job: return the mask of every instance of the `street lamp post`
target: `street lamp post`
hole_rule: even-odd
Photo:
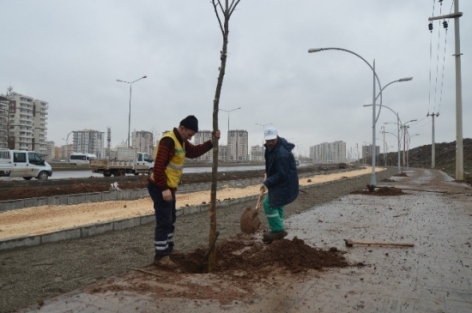
[[[405,161],[406,153],[405,148],[406,142],[407,128],[409,128],[409,126],[405,125],[408,123],[417,121],[417,119],[412,120],[408,121],[401,125],[401,127],[403,130],[403,165],[405,168],[406,164],[406,159]]]
[[[401,169],[400,156],[401,146],[400,127],[401,123],[398,112],[396,112],[392,109],[389,107],[385,105],[383,105],[381,106],[388,109],[396,115],[397,119],[397,130],[398,136],[397,134],[398,144],[398,161],[397,159],[398,165],[398,174],[401,174]],[[371,106],[371,104],[366,104],[368,105],[362,105],[365,107]],[[397,82],[404,81],[406,80],[398,80],[394,82]],[[386,85],[386,86],[390,85],[392,82]],[[385,89],[385,88],[386,87],[382,88]]]
[[[230,130],[230,116],[229,112],[230,113],[236,110],[238,110],[242,108],[240,107],[230,110],[219,109],[220,111],[227,112],[228,114],[228,133]]]
[[[408,137],[407,150],[408,148],[407,153],[407,167],[409,170],[409,157],[410,143],[410,139],[415,136],[419,136],[418,132],[417,134],[409,135]]]
[[[67,155],[68,149],[68,139],[71,133],[73,133],[73,131],[69,132],[65,139],[63,138],[61,139],[65,140],[66,144],[65,147],[66,151],[65,155],[64,155],[64,151],[63,150],[63,154],[66,158],[68,160],[69,160],[69,156]],[[68,162],[70,161],[66,161]]]
[[[132,90],[132,84],[142,79],[147,78],[147,76],[144,76],[140,78],[130,82],[118,79],[115,81],[129,84],[130,88],[129,104],[129,108],[128,127],[128,140],[127,138],[128,143],[128,147],[129,149],[131,145],[130,142],[130,130],[131,112],[131,108]]]
[[[456,170],[456,180],[460,181],[464,179],[463,157],[463,142],[462,109],[462,90],[461,67],[461,57],[462,53],[460,51],[460,26],[459,19],[463,14],[459,10],[459,0],[455,0],[454,3],[454,13],[445,15],[428,18],[429,21],[437,20],[439,19],[454,18],[455,40],[455,52],[453,56],[455,57],[456,88]]]
[[[227,142],[227,148],[225,152],[227,154],[229,147],[229,140],[230,122],[230,113],[236,110],[242,109],[239,107],[231,110],[217,109],[219,110],[228,113],[228,125]],[[236,144],[236,160],[237,158],[237,142]],[[227,161],[226,159],[226,155],[225,156],[225,161]],[[235,139],[238,140],[238,138]]]
[[[307,53],[313,53],[320,52],[326,50],[337,50],[347,52],[352,54],[356,56],[365,62],[371,69],[373,73],[373,94],[372,117],[372,169],[370,185],[375,187],[376,183],[375,162],[376,142],[375,144],[376,122],[379,116],[376,116],[376,102],[377,96],[376,98],[375,82],[377,81],[380,90],[379,94],[380,98],[380,108],[382,105],[382,89],[380,81],[375,71],[375,59],[372,65],[369,63],[362,57],[354,52],[346,49],[340,48],[318,48],[316,49],[309,49]]]

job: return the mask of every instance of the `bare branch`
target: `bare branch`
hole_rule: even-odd
[[[230,12],[229,11],[229,16],[231,16],[236,7],[239,3],[242,0],[233,0],[233,1],[230,6],[229,10]]]
[[[212,2],[214,9],[216,17],[217,17],[220,28],[221,31],[223,36],[224,36],[224,29],[220,18],[217,10],[217,3],[216,5],[215,0],[212,0]],[[219,0],[217,0],[218,2],[219,7],[220,5],[221,10],[223,10],[223,8],[222,8]]]

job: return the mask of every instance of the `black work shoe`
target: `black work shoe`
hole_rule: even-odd
[[[175,263],[170,259],[169,255],[162,257],[154,260],[154,265],[159,267],[163,267],[171,269],[175,269],[178,267],[176,263]]]
[[[283,231],[275,232],[270,231],[263,234],[263,242],[267,244],[269,244],[273,242],[271,241],[283,239],[286,235],[287,237],[287,233],[284,229]]]

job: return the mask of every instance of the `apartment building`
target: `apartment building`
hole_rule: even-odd
[[[310,147],[310,159],[316,164],[325,164],[342,163],[346,163],[346,143],[342,141],[337,141],[329,143],[323,143]]]
[[[12,149],[27,150],[31,150],[36,152],[40,155],[44,156],[48,156],[48,148],[46,143],[47,131],[48,103],[44,101],[36,99],[32,97],[9,91],[8,95],[0,95],[1,100],[0,111],[0,117],[3,127],[0,127],[0,145],[7,146]]]
[[[47,152],[46,153],[45,160],[49,162],[52,160],[53,160],[57,159],[55,149],[55,143],[52,141],[45,141],[46,149]]]
[[[257,145],[251,147],[251,161],[256,162],[263,162],[264,160],[264,147],[259,145]]]
[[[212,139],[212,131],[208,130],[201,130],[194,135],[194,144],[196,145],[201,144],[207,141]],[[193,160],[197,162],[211,163],[213,159],[213,151],[211,150],[196,159]]]
[[[219,145],[218,150],[218,160],[222,162],[227,162],[227,159],[226,159],[228,155],[227,153],[228,147],[227,145]]]
[[[72,146],[73,144],[73,152],[87,153],[94,154],[99,158],[105,158],[106,156],[104,147],[105,139],[105,133],[99,131],[85,129],[81,131],[73,131],[72,133],[73,141]]]
[[[248,132],[245,130],[229,130],[228,133],[228,156],[229,154],[228,162],[246,162],[249,160],[248,153]]]
[[[362,148],[362,158],[365,160],[372,155],[372,145],[363,145]],[[375,145],[375,156],[379,155],[380,153],[380,146]]]
[[[132,144],[131,146],[136,149],[140,152],[144,152],[148,154],[148,155],[152,155],[154,150],[154,137],[152,132],[148,131],[133,131],[132,134]]]
[[[8,99],[4,96],[0,96],[0,148],[8,148],[8,123],[9,115],[8,110],[9,112]]]

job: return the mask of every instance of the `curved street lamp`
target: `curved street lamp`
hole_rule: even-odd
[[[65,137],[67,138],[63,138],[61,139],[65,140],[66,144],[65,148],[66,150],[65,157],[67,158],[67,162],[69,162],[69,156],[67,155],[68,149],[68,139],[71,133],[72,135],[73,131],[72,131],[70,132],[69,132],[67,136]],[[64,150],[62,154],[64,155]]]
[[[236,108],[231,110],[218,109],[221,111],[228,113],[228,133],[230,130],[230,115],[229,113],[233,112],[233,111],[241,109],[241,107]]]
[[[398,136],[397,134],[398,144],[398,161],[397,159],[398,165],[398,174],[402,174],[401,173],[400,154],[401,148],[400,129],[401,121],[399,117],[399,114],[389,107],[385,105],[382,106],[388,109],[396,115],[397,119],[397,130]],[[383,89],[384,89],[389,85],[395,82],[407,81],[405,80],[400,79],[392,82],[386,85]],[[367,105],[363,105],[364,107],[373,106],[370,104],[365,104]],[[408,79],[411,80],[411,79],[412,78]]]
[[[406,130],[409,126],[405,125],[411,122],[414,122],[418,120],[416,119],[405,122],[401,126],[401,127],[403,130],[403,165],[405,168],[406,164],[406,149],[405,151],[406,146],[406,142],[407,130]]]
[[[378,96],[376,98],[375,82],[376,80],[380,91],[379,93],[380,99],[380,107],[381,109],[382,103],[382,89],[380,81],[375,71],[375,59],[373,65],[368,62],[362,57],[356,53],[347,49],[330,47],[331,48],[325,48],[309,49],[307,53],[313,53],[320,52],[326,50],[337,50],[347,52],[356,56],[365,62],[371,69],[373,73],[373,94],[372,117],[372,169],[370,185],[375,187],[376,183],[375,163],[376,143],[375,135],[376,129],[376,123],[378,119],[379,115],[376,116],[376,100]],[[379,114],[380,110],[379,108]]]
[[[115,81],[129,84],[130,88],[129,105],[129,109],[128,128],[128,140],[127,138],[128,143],[128,147],[129,149],[131,145],[130,142],[130,130],[131,112],[131,107],[132,89],[132,84],[142,79],[148,78],[146,77],[148,76],[144,76],[140,78],[130,82],[118,79]]]

